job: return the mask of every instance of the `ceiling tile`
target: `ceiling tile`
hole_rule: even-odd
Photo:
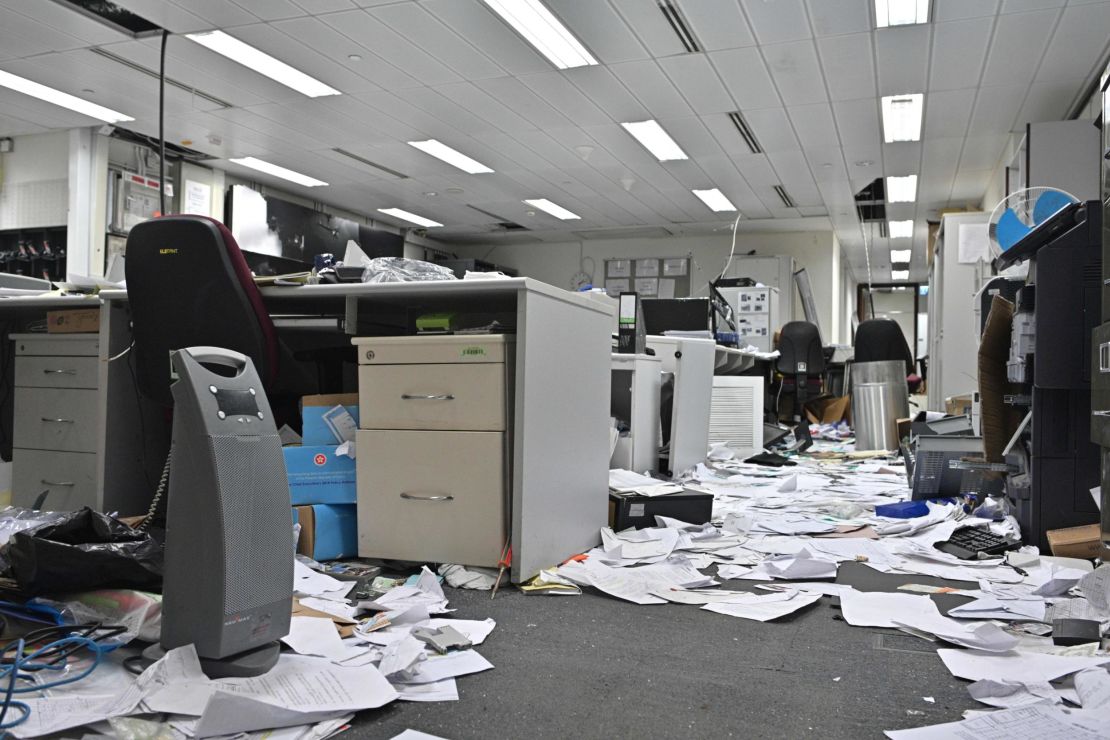
[[[617,11],[652,56],[657,57],[685,53],[685,48],[656,3],[645,3],[640,0],[610,0]]]
[[[821,148],[806,148],[805,154],[815,181],[819,183],[833,181],[844,181],[848,178],[844,162],[843,151],[838,147],[823,147]]]
[[[291,18],[305,15],[305,10],[290,0],[231,0],[234,4],[242,7],[258,18],[268,21]],[[195,0],[189,0],[189,5],[191,9]],[[231,5],[225,1],[224,5]]]
[[[321,14],[331,12],[336,12],[353,8],[356,5],[350,0],[292,0],[298,5],[311,14]]]
[[[973,87],[968,89],[940,91],[929,93],[928,103],[925,107],[922,139],[954,137],[962,137],[967,129],[977,92]]]
[[[1039,65],[1051,36],[1050,32],[1060,11],[1048,10],[1039,12],[1019,13],[1000,16],[997,22],[981,84],[986,86],[1027,83]]]
[[[1066,3],[1066,0],[1003,0],[1001,8],[999,12],[1002,14],[1019,13],[1032,10],[1063,7]]]
[[[807,5],[815,36],[828,36],[872,31],[871,8],[871,0],[807,0]]]
[[[882,141],[879,120],[879,107],[876,99],[864,99],[851,101],[836,101],[832,105],[841,141],[844,146],[865,145],[877,145]]]
[[[976,18],[935,24],[932,53],[932,65],[927,86],[930,91],[975,87],[978,83],[993,25],[994,18]]]
[[[659,60],[659,64],[671,81],[697,114],[701,115],[735,110],[736,105],[710,63],[707,56],[703,54],[688,54]]]
[[[918,196],[919,201],[947,203],[951,190],[951,185],[957,168],[964,138],[934,139],[923,142],[923,152],[922,169],[919,177]]]
[[[126,0],[120,3],[128,10],[176,34],[180,34],[213,29],[216,25],[185,9],[171,0]]]
[[[1005,133],[1013,130],[1017,114],[1026,95],[1026,85],[981,88],[974,107],[968,133],[972,136],[994,133]]]
[[[964,143],[962,152],[958,167],[961,170],[993,170],[998,164],[1008,139],[1008,135],[1003,134],[967,138]]]
[[[749,154],[751,150],[729,117],[719,114],[701,117],[702,123],[714,138],[721,150],[727,154]],[[780,108],[780,115],[783,115]],[[758,141],[758,134],[755,135]]]
[[[760,44],[764,45],[811,38],[811,34],[808,17],[802,0],[742,0],[743,7],[756,37]]]
[[[660,122],[665,129],[679,144],[688,155],[694,160],[700,161],[701,157],[719,157],[724,155],[723,150],[698,117],[683,117],[681,118],[663,118]]]
[[[642,104],[654,118],[692,116],[693,112],[685,100],[654,60],[643,60],[610,65],[609,69]]]
[[[127,40],[129,36],[63,4],[38,0],[4,0],[3,5],[11,11],[5,11],[3,25],[7,30],[15,31],[21,19],[12,13],[17,14],[86,44],[106,44]],[[249,15],[244,14],[248,21],[253,20]],[[41,47],[38,52],[44,51]]]
[[[747,112],[744,116],[763,150],[767,152],[789,150],[796,150],[800,147],[789,118],[784,108],[767,108]],[[739,153],[746,154],[751,150],[745,149],[738,149]]]
[[[1110,35],[1106,32],[1110,27],[1110,3],[1102,3],[1070,6],[1065,9],[1036,76],[1038,82],[1072,80],[1078,85],[1093,71],[1100,75],[1103,69],[1093,70],[1098,61],[1103,59]]]
[[[425,0],[420,5],[480,50],[504,69],[513,74],[522,74],[548,72],[552,69],[551,64],[538,53],[478,0]]]
[[[319,53],[314,49],[298,40],[291,38],[271,24],[253,24],[234,29],[234,36],[247,43],[277,58],[299,70],[345,93],[377,88],[376,84],[356,73],[346,66],[336,64],[334,60]],[[192,43],[182,40],[176,40],[179,44]],[[225,59],[224,64],[234,64]]]
[[[713,52],[708,55],[714,67],[720,75],[726,87],[742,111],[782,106],[782,102],[767,69],[758,48],[744,48],[725,51]]]
[[[600,66],[573,68],[564,72],[565,77],[583,91],[594,104],[606,112],[612,120],[620,122],[638,121],[650,118],[649,113],[606,67]]]
[[[468,110],[440,92],[437,88],[420,87],[407,90],[403,93],[405,102],[427,113],[434,118],[443,121],[449,121],[451,126],[466,135],[473,135],[489,129],[489,122],[475,115]]]
[[[1036,82],[1030,87],[1025,101],[1016,119],[1016,125],[1021,126],[1029,122],[1037,122],[1062,120],[1067,113],[1067,109],[1076,96],[1076,85],[1072,82]]]
[[[534,93],[517,79],[509,77],[501,77],[492,79],[479,80],[474,83],[493,98],[517,112],[539,129],[570,126],[574,123]]]
[[[788,109],[790,119],[793,124],[795,132],[803,148],[839,147],[840,143],[832,113],[832,109],[828,103],[819,103],[810,105],[792,107]]]
[[[775,84],[778,89],[784,103],[788,106],[827,101],[827,94],[813,42],[808,40],[763,47],[763,55]]]
[[[275,22],[269,25],[330,59],[335,63],[385,89],[394,90],[416,87],[421,83],[400,69],[316,18],[305,17]],[[349,58],[352,54],[363,57],[357,61]]]
[[[831,100],[847,100],[859,98],[873,98],[876,93],[876,81],[873,58],[871,33],[823,37],[817,40],[818,53]]]
[[[598,125],[611,122],[611,118],[602,109],[597,106],[578,88],[571,84],[563,74],[558,72],[545,72],[547,73],[525,75],[518,78],[521,83],[525,85],[576,124],[580,126]]]
[[[501,130],[511,133],[536,128],[533,124],[471,82],[461,82],[437,87],[438,91],[475,115],[487,121]]]
[[[933,24],[884,28],[876,32],[876,55],[879,78],[880,95],[893,95],[925,91],[929,57],[929,42]]]
[[[933,0],[932,7],[932,21],[941,22],[966,18],[990,16],[996,13],[1000,0]]]
[[[433,85],[459,81],[459,75],[365,11],[358,10],[318,16],[329,26],[374,54],[397,62],[406,73],[424,84]]]
[[[650,58],[649,54],[626,23],[607,2],[582,2],[578,0],[547,0],[547,6],[590,51],[604,64]]]
[[[737,0],[678,0],[678,4],[692,31],[704,49],[711,51],[751,46],[756,44],[755,38]]]
[[[959,170],[953,182],[951,197],[952,202],[978,205],[986,189],[992,174],[991,170],[969,171]]]
[[[883,157],[883,174],[893,176],[916,174],[920,171],[921,164],[922,146],[921,142],[898,142],[896,143],[882,145]]]
[[[505,75],[505,71],[467,41],[438,20],[416,3],[402,3],[369,10],[370,14],[410,40],[415,45],[421,48],[455,73],[468,80],[473,80]]]

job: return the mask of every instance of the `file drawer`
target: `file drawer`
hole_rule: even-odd
[[[502,363],[506,361],[515,338],[507,335],[423,335],[396,337],[356,337],[352,341],[358,348],[358,360],[360,365],[425,364],[464,364]]]
[[[88,356],[97,357],[99,349],[99,334],[14,334],[9,336],[15,343],[16,356],[38,355],[45,356]]]
[[[20,388],[16,387],[14,401],[14,447],[26,449],[83,452],[96,452],[97,391],[81,389],[62,389]]]
[[[15,385],[23,387],[96,389],[98,385],[98,359],[94,356],[21,356],[15,363]]]
[[[75,510],[84,506],[97,507],[95,474],[96,470],[96,455],[89,453],[62,453],[50,451],[15,449],[13,453],[13,506],[30,507],[44,490],[48,492],[43,505],[46,510],[64,511]]]
[[[359,368],[360,427],[366,429],[452,430],[499,431],[505,430],[505,405],[506,401],[505,364],[425,364],[403,365],[364,365]]]
[[[359,430],[357,434],[358,516],[359,556],[364,557],[424,561],[495,567],[499,560],[505,537],[505,497],[504,434],[494,432],[393,431]]]

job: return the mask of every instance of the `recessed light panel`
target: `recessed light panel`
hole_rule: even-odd
[[[123,121],[134,121],[132,117],[58,90],[7,72],[0,71],[0,86],[108,123],[115,123]]]
[[[645,121],[635,122],[625,122],[620,124],[660,161],[685,160],[689,157],[661,126],[657,121],[650,119]]]
[[[717,188],[703,190],[692,190],[693,194],[699,198],[707,207],[716,212],[733,212],[737,210],[734,204]]]
[[[469,174],[493,173],[492,169],[464,154],[434,139],[422,141],[409,141],[408,144]]]
[[[875,0],[875,19],[877,28],[928,23],[929,13],[929,0]]]
[[[901,281],[905,281],[909,279],[909,270],[891,270],[891,276],[892,280]]]
[[[308,187],[328,186],[328,183],[292,170],[252,157],[232,158],[228,161]]]
[[[380,212],[419,226],[426,227],[442,227],[443,224],[399,208],[394,207],[390,208],[378,209]]]
[[[916,199],[916,194],[918,175],[908,175],[910,176],[890,177],[886,177],[886,202],[891,203],[914,202]]]
[[[884,142],[889,143],[920,140],[923,108],[923,93],[914,93],[881,97],[884,135]]]
[[[339,91],[262,51],[222,31],[217,30],[199,33],[186,34],[187,38],[207,48],[309,97],[317,97],[342,94]]]
[[[894,264],[909,263],[912,255],[912,250],[908,249],[903,250],[891,250],[889,254],[891,263]]]
[[[913,220],[904,220],[902,221],[888,221],[888,236],[891,238],[897,238],[912,237],[913,233]]]
[[[547,199],[525,199],[523,202],[562,220],[573,220],[580,219],[580,216],[562,207]]]
[[[598,64],[598,60],[591,55],[577,38],[538,0],[484,0],[485,4],[496,13],[557,68],[564,69]]]

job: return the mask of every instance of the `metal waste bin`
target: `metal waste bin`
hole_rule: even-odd
[[[893,450],[898,448],[897,419],[909,417],[908,387],[906,380],[905,363],[901,361],[875,361],[851,364],[852,398],[852,419],[856,440],[855,445],[857,450]]]

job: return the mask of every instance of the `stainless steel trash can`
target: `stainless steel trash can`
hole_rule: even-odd
[[[857,450],[893,450],[898,448],[897,419],[909,417],[908,387],[906,382],[905,363],[901,361],[875,361],[860,363],[853,363],[851,367],[852,393],[852,418],[855,434]]]

